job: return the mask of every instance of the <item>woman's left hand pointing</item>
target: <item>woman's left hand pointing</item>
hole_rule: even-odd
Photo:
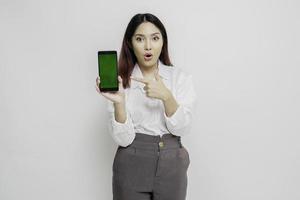
[[[131,79],[145,84],[144,88],[143,88],[146,94],[146,96],[163,100],[163,101],[167,100],[170,96],[171,95],[171,91],[165,86],[162,80],[162,79],[158,73],[158,68],[155,73],[155,80],[145,79],[147,78],[130,77]]]

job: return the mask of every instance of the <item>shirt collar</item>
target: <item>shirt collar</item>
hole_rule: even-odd
[[[167,67],[169,66],[164,65],[159,59],[158,61],[158,73],[162,78],[163,79],[167,80],[169,79],[169,75]],[[136,63],[132,72],[131,76],[137,77],[144,78],[139,66],[138,63]],[[135,88],[139,86],[142,88],[143,86],[144,88],[144,84],[137,81],[131,80],[131,88]]]

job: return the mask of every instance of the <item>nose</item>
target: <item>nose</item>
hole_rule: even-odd
[[[145,50],[151,50],[151,41],[148,39],[147,38],[145,45]]]

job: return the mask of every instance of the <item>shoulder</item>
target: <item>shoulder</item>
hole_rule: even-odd
[[[177,82],[183,82],[188,79],[191,79],[192,77],[192,75],[187,72],[181,67],[176,65],[172,66],[169,66],[163,65],[164,70],[168,72],[168,73],[172,78],[174,80]]]

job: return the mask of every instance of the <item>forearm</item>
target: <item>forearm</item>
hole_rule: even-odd
[[[192,104],[178,104],[174,97],[169,98],[171,99],[166,100],[164,104],[165,106],[165,111],[164,116],[167,128],[173,135],[182,136],[188,133],[189,132],[191,127],[192,111],[191,111],[193,107]]]
[[[114,106],[115,120],[120,123],[125,123],[126,121],[126,114],[125,103],[115,103],[113,104]]]
[[[124,102],[124,104],[117,104],[110,102],[108,102],[108,107],[110,123],[108,127],[109,127],[109,131],[111,134],[115,142],[119,145],[125,147],[132,143],[135,137],[134,125],[128,111],[125,109],[127,109]]]
[[[165,109],[165,113],[167,117],[171,117],[176,111],[179,106],[172,93],[170,91],[163,100],[164,107]]]

